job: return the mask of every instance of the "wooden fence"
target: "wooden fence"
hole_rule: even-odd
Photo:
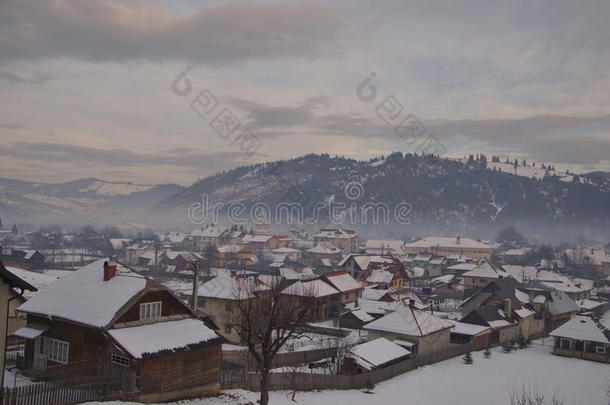
[[[130,399],[136,394],[137,386],[135,377],[81,377],[68,380],[49,381],[14,387],[5,387],[0,392],[1,396],[0,405],[70,405],[93,400],[99,401],[123,399]]]
[[[320,360],[324,358],[331,357],[336,354],[336,348],[329,347],[311,350],[279,352],[275,357],[273,363],[273,368],[311,363]],[[231,363],[242,367],[246,367],[251,370],[255,370],[256,366],[256,362],[247,350],[242,350],[238,351],[222,351],[222,361],[226,363]]]
[[[357,375],[335,375],[294,372],[272,372],[269,377],[269,390],[293,390],[302,391],[332,389],[361,389],[397,376],[422,366],[438,362],[462,355],[473,349],[470,343],[462,345],[452,345],[445,351],[423,356],[417,356],[389,366],[384,368]],[[244,369],[223,370],[221,374],[221,389],[228,389],[242,388],[252,391],[260,391],[260,373],[248,372]]]

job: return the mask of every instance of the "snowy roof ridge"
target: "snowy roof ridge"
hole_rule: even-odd
[[[580,340],[584,340],[609,344],[610,342],[606,337],[598,325],[589,317],[577,315],[573,318],[559,327],[552,331],[549,335],[557,337],[563,337]]]
[[[104,328],[112,322],[121,309],[137,296],[146,290],[147,280],[144,276],[132,271],[121,264],[117,264],[118,270],[116,276],[107,281],[103,281],[103,263],[109,259],[100,259],[53,282],[18,308],[18,311],[27,313],[60,318],[73,322],[99,328]]]
[[[209,328],[200,320],[193,318],[183,319],[164,322],[159,322],[138,326],[133,326],[117,329],[111,329],[108,332],[117,343],[132,356],[137,359],[154,357],[157,354],[182,351],[187,350],[195,346],[209,344],[220,343],[221,339],[213,330]]]

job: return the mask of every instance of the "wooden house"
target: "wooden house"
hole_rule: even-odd
[[[426,311],[422,311],[415,308],[414,302],[410,302],[409,306],[402,305],[394,311],[364,326],[363,329],[368,330],[369,341],[383,336],[389,340],[400,340],[409,342],[414,344],[414,348],[413,352],[417,355],[428,355],[437,352],[441,352],[449,349],[450,341],[450,330],[454,325],[446,320],[437,317]]]
[[[554,338],[553,353],[557,355],[596,361],[610,363],[610,342],[608,338],[609,332],[604,330],[589,317],[581,316],[576,316],[549,334]]]
[[[203,322],[165,287],[122,266],[98,260],[53,283],[23,304],[18,310],[27,314],[27,325],[14,333],[26,339],[25,360],[26,373],[45,375],[72,373],[79,375],[122,375],[138,377],[137,387],[140,401],[163,401],[218,392],[220,377],[221,338],[216,334],[211,325]]]
[[[9,318],[11,303],[17,297],[22,297],[25,291],[37,291],[36,288],[13,273],[7,270],[2,261],[0,261],[0,313],[3,315],[0,315],[0,346],[3,350],[0,350],[0,377],[4,378],[5,353],[7,334],[9,327]]]

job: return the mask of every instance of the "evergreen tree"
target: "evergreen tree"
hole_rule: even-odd
[[[512,344],[508,341],[504,343],[502,347],[502,351],[505,353],[511,353],[513,349]]]
[[[484,352],[484,354],[483,352],[485,358],[488,359],[489,359],[491,355],[491,351],[490,351],[489,347],[487,347]]]
[[[474,362],[470,351],[469,351],[467,352],[466,352],[462,359],[463,359],[463,363],[469,365],[473,364]]]

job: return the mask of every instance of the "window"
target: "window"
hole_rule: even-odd
[[[560,343],[560,347],[563,349],[570,349],[570,345],[571,341],[568,339],[564,339],[562,338]]]
[[[140,304],[140,319],[147,319],[151,318],[160,317],[162,312],[162,304],[159,300],[158,302],[152,302],[144,303]]]
[[[111,354],[111,359],[110,357],[111,362],[122,366],[127,366],[127,368],[130,364],[130,359],[127,357],[121,355],[115,354]]]
[[[606,354],[606,347],[602,346],[596,346],[595,348],[595,352],[598,354]]]
[[[43,336],[41,339],[41,343],[40,348],[41,354],[45,354],[49,360],[57,362],[63,364],[67,364],[69,359],[69,344],[68,342]]]

